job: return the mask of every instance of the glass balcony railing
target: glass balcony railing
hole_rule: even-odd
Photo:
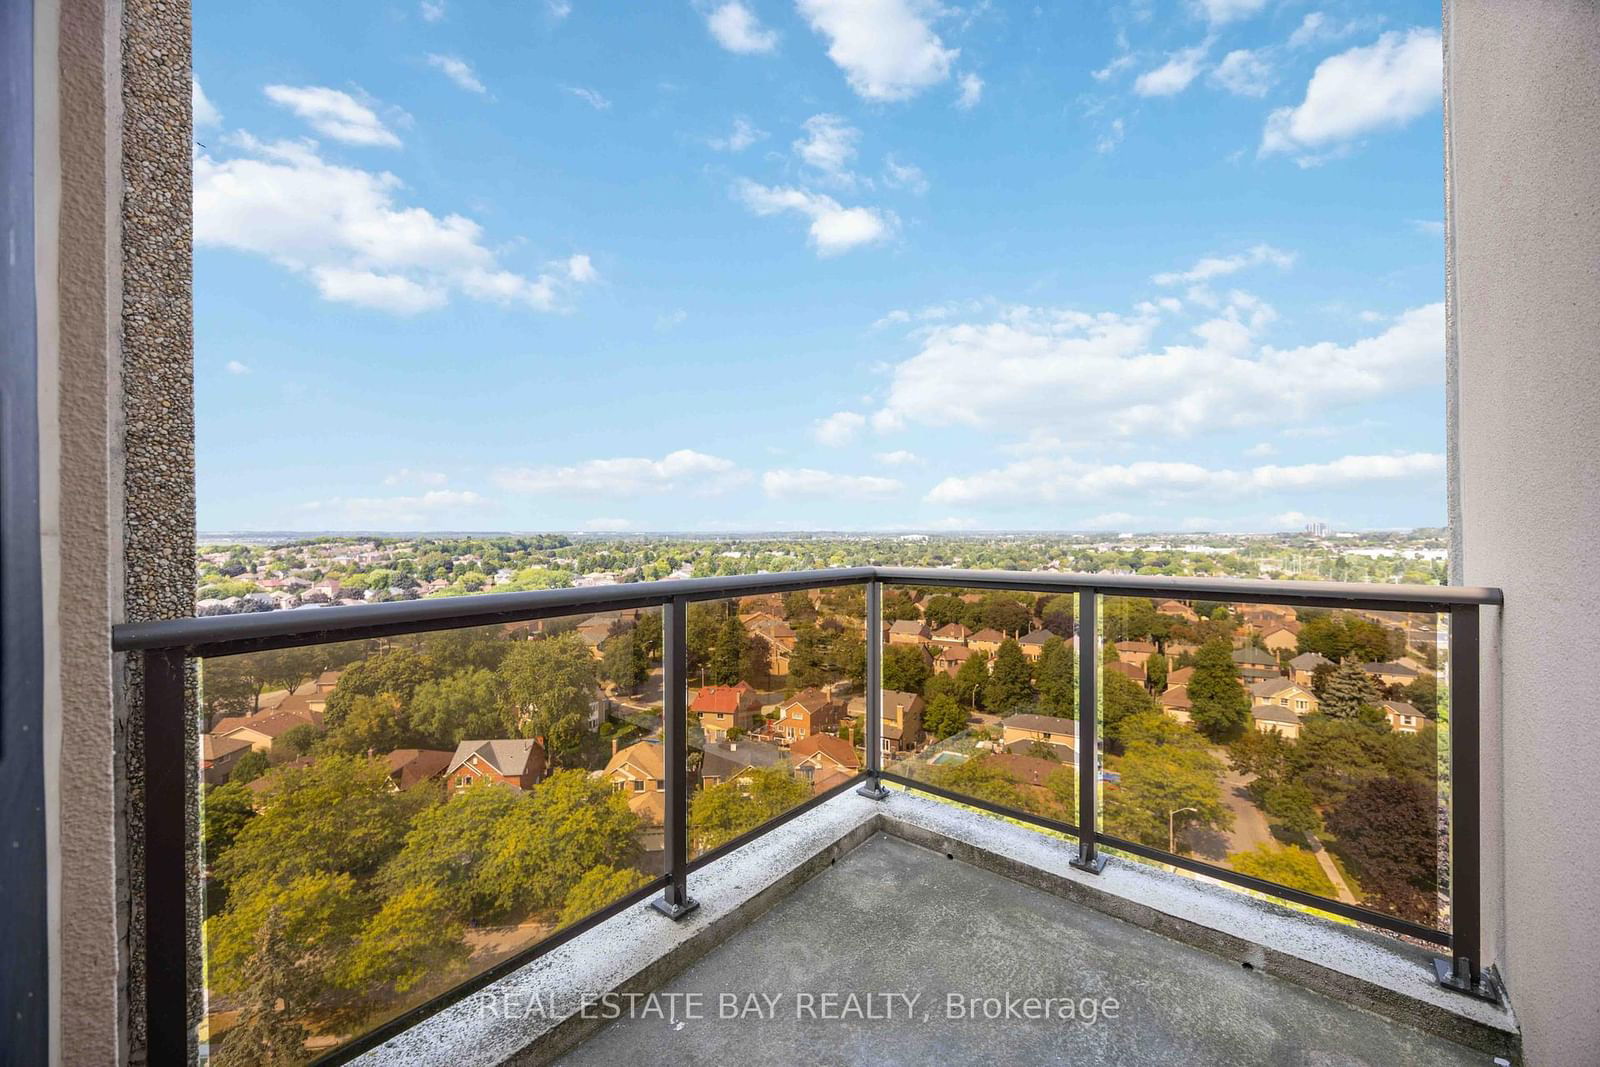
[[[883,797],[886,783],[1076,839],[1075,867],[1097,873],[1107,853],[1200,875],[1301,908],[1441,946],[1440,981],[1474,991],[1478,964],[1477,690],[1479,605],[1499,602],[1495,590],[878,568],[842,568],[120,626],[116,647],[141,656],[145,690],[147,1005],[152,1056],[198,1046],[202,1059],[342,1062],[629,906],[648,899],[672,918],[694,910],[692,872],[844,790]],[[200,931],[184,907],[196,871],[204,894]],[[185,830],[189,788],[201,797],[198,834]],[[186,754],[185,718],[195,715],[198,764]],[[202,983],[200,1016],[190,1016],[192,974]]]

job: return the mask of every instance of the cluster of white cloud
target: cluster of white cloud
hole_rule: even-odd
[[[1134,84],[1134,90],[1139,96],[1153,97],[1170,96],[1180,93],[1187,88],[1204,69],[1209,43],[1204,43],[1170,53],[1166,62],[1138,76]]]
[[[459,87],[470,92],[486,95],[487,89],[468,62],[457,56],[435,53],[427,55],[428,64],[442,73]]]
[[[192,119],[194,128],[198,130],[220,126],[223,120],[222,114],[206,96],[198,79],[192,79]]]
[[[755,126],[745,117],[735,117],[731,131],[724,137],[715,137],[708,140],[709,146],[718,151],[726,151],[732,153],[739,153],[766,138],[769,134]]]
[[[802,125],[805,136],[793,143],[792,148],[802,161],[828,179],[839,184],[854,185],[856,178],[849,168],[856,155],[861,132],[838,115],[824,113],[811,116]]]
[[[848,411],[840,411],[817,421],[814,427],[813,434],[816,440],[823,445],[838,447],[852,443],[866,427],[866,418],[859,413]]]
[[[1404,124],[1438,106],[1442,93],[1442,43],[1438,33],[1430,29],[1415,29],[1402,33],[1393,31],[1382,34],[1373,45],[1355,48],[1320,62],[1311,79],[1301,104],[1273,111],[1268,118],[1259,154],[1293,153],[1304,163],[1314,162],[1325,152],[1375,130]]]
[[[789,212],[797,213],[811,220],[808,232],[810,242],[822,258],[837,255],[855,248],[884,240],[893,233],[898,224],[898,218],[891,212],[865,207],[845,207],[832,197],[796,187],[770,187],[742,178],[734,187],[735,195],[757,216],[768,216]]]
[[[1175,302],[1143,304],[1131,314],[1015,308],[991,322],[942,325],[922,332],[919,352],[891,368],[886,397],[870,421],[882,431],[914,424],[1002,429],[1019,436],[1069,425],[1084,440],[1157,434],[1167,439],[1278,420],[1305,420],[1338,405],[1375,399],[1393,390],[1438,381],[1443,370],[1444,305],[1436,303],[1404,312],[1379,334],[1345,345],[1328,342],[1283,349],[1260,343],[1259,332],[1274,317],[1270,307],[1246,293],[1234,292],[1214,315],[1191,327],[1191,342],[1155,345],[1154,335]]]
[[[806,468],[769,470],[762,475],[762,487],[767,496],[776,499],[800,497],[858,498],[877,498],[900,493],[905,487],[897,480],[878,476],[841,474]]]
[[[532,277],[506,269],[485,242],[481,226],[460,214],[437,216],[423,208],[396,202],[404,184],[392,174],[337,164],[324,159],[313,141],[263,143],[242,132],[230,139],[240,154],[224,159],[202,151],[194,159],[194,215],[196,244],[260,254],[310,279],[325,299],[401,314],[412,314],[443,307],[453,291],[475,299],[548,311],[558,309],[577,286],[597,280],[590,257],[575,254]]]
[[[1266,465],[1242,470],[1214,469],[1187,462],[1151,461],[1117,464],[1079,462],[1064,454],[1034,456],[968,476],[946,478],[931,489],[926,498],[930,504],[960,506],[990,504],[1058,503],[1105,499],[1146,499],[1159,503],[1186,498],[1235,498],[1272,493],[1311,492],[1369,487],[1381,484],[1438,479],[1444,471],[1443,455],[1413,452],[1390,455],[1350,455],[1327,462],[1287,466]]]
[[[678,491],[706,494],[722,491],[747,481],[749,476],[731,460],[683,448],[660,458],[630,457],[589,460],[575,465],[508,468],[495,471],[491,479],[499,488],[518,493],[547,493],[624,495]]]
[[[741,0],[729,0],[706,10],[707,26],[712,35],[723,48],[738,54],[764,54],[774,52],[778,43],[778,34],[762,26],[755,14]]]
[[[361,146],[400,147],[401,141],[369,105],[342,91],[326,87],[270,85],[264,88],[265,96],[275,104],[287,108],[309,124],[316,132],[343,143]]]
[[[566,86],[564,91],[574,96],[596,110],[608,110],[611,106],[611,101],[601,93],[590,88],[579,86]]]
[[[1372,44],[1351,49],[1323,60],[1311,75],[1302,104],[1273,110],[1266,119],[1258,155],[1292,154],[1302,166],[1311,166],[1348,149],[1358,138],[1373,131],[1405,124],[1437,106],[1441,98],[1442,49],[1438,32],[1428,28],[1385,32]],[[1191,0],[1195,13],[1209,23],[1206,37],[1194,45],[1169,52],[1163,62],[1139,74],[1131,84],[1134,94],[1144,97],[1171,97],[1186,91],[1205,72],[1209,84],[1240,97],[1263,98],[1278,80],[1277,64],[1296,50],[1346,37],[1372,25],[1372,20],[1335,20],[1319,10],[1307,14],[1282,44],[1230,50],[1214,63],[1210,56],[1221,26],[1262,12],[1265,0]],[[1124,37],[1118,37],[1119,55],[1091,75],[1104,83],[1138,61]],[[1097,150],[1110,151],[1121,140],[1120,120],[1116,130],[1100,135]]]
[[[872,101],[902,101],[948,79],[960,49],[947,49],[929,21],[942,10],[930,0],[797,0],[797,8],[816,32],[827,38],[829,58],[844,72],[848,84],[859,96]]]
[[[1235,273],[1248,267],[1270,264],[1285,270],[1294,265],[1295,254],[1286,252],[1265,244],[1257,244],[1245,252],[1230,256],[1210,256],[1200,259],[1191,268],[1182,271],[1158,273],[1151,278],[1156,284],[1166,286],[1182,283],[1199,283]]]
[[[412,468],[399,468],[385,477],[382,483],[388,486],[414,486],[436,488],[444,486],[449,478],[442,472]]]
[[[438,528],[440,523],[456,523],[489,507],[490,501],[473,491],[431,490],[420,494],[389,497],[338,497],[306,503],[302,509],[313,523],[336,529],[401,530]]]

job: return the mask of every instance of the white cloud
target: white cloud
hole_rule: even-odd
[[[856,154],[860,132],[839,116],[831,114],[816,114],[802,123],[806,136],[792,143],[792,148],[802,161],[831,178],[849,183],[854,181],[848,167]]]
[[[840,411],[817,421],[813,430],[813,435],[818,442],[825,445],[835,447],[846,445],[854,441],[865,427],[866,421],[865,417],[856,412]]]
[[[1275,454],[1277,450],[1275,446],[1269,442],[1260,442],[1245,449],[1244,454],[1253,458],[1264,458]]]
[[[1325,519],[1296,510],[1291,510],[1268,517],[1269,523],[1281,530],[1298,530],[1316,522],[1325,522]]]
[[[1265,7],[1267,0],[1191,0],[1191,5],[1213,25],[1219,25],[1249,17],[1259,12]]]
[[[1201,72],[1209,46],[1203,43],[1193,47],[1170,53],[1166,63],[1142,74],[1135,80],[1134,91],[1139,95],[1149,97],[1168,96],[1180,93],[1187,88]]]
[[[487,90],[468,62],[458,57],[444,54],[432,53],[426,57],[429,65],[445,74],[449,79],[462,89],[479,94],[486,94]]]
[[[615,518],[600,517],[587,520],[583,523],[583,529],[592,532],[620,532],[630,530],[634,525],[632,521],[624,518]]]
[[[875,476],[838,474],[805,468],[770,470],[762,475],[762,486],[768,497],[783,498],[802,496],[816,496],[862,498],[882,497],[901,492],[903,484],[894,479]]]
[[[1319,43],[1338,40],[1379,23],[1382,19],[1372,18],[1351,19],[1343,22],[1336,22],[1320,10],[1306,14],[1287,40],[1288,48],[1300,48]]]
[[[683,309],[675,309],[675,310],[658,315],[655,322],[655,330],[662,332],[667,332],[674,329],[687,320],[689,314]]]
[[[885,158],[884,183],[892,188],[902,188],[918,195],[926,194],[930,186],[922,170],[913,164],[901,164],[892,155]]]
[[[871,420],[880,431],[918,424],[947,428],[953,424],[1005,431],[1018,436],[1070,426],[1082,440],[1159,434],[1166,438],[1322,416],[1331,406],[1371,400],[1411,386],[1441,383],[1443,370],[1444,305],[1432,304],[1405,312],[1379,334],[1346,345],[1324,342],[1285,349],[1259,343],[1255,332],[1272,317],[1270,308],[1237,292],[1217,314],[1193,327],[1192,343],[1153,345],[1153,335],[1161,320],[1158,308],[1123,314],[1017,308],[986,324],[949,324],[928,329],[920,337],[921,351],[891,368],[887,397]]]
[[[446,11],[446,5],[444,0],[421,0],[420,7],[420,12],[423,19],[428,22],[437,22],[444,18]]]
[[[458,527],[470,524],[471,517],[490,505],[487,499],[472,491],[432,490],[419,495],[388,497],[337,497],[304,505],[304,511],[331,526],[349,529],[393,529]]]
[[[566,271],[570,279],[576,283],[583,284],[591,283],[599,280],[599,274],[592,264],[591,257],[585,254],[574,254],[566,259]]]
[[[851,89],[864,98],[877,101],[903,101],[948,78],[952,64],[959,55],[959,49],[947,49],[926,20],[940,9],[926,0],[797,0],[797,8],[816,31],[829,39],[828,57],[844,72]]]
[[[270,85],[263,90],[270,101],[292,111],[319,133],[344,143],[362,146],[398,147],[401,142],[370,107],[345,92],[325,87]]]
[[[498,487],[518,493],[625,494],[683,491],[707,494],[723,491],[746,480],[748,476],[730,460],[685,449],[670,453],[658,460],[639,457],[596,459],[569,466],[507,468],[495,472],[492,479]]]
[[[1112,121],[1096,143],[1097,152],[1104,154],[1114,151],[1124,138],[1125,134],[1125,120],[1121,117],[1116,117]]]
[[[959,95],[955,105],[962,110],[971,110],[980,102],[985,85],[984,80],[978,75],[970,72],[961,75],[958,81]]]
[[[1322,61],[1313,73],[1301,105],[1273,110],[1265,126],[1259,154],[1294,153],[1303,164],[1318,162],[1317,151],[1335,150],[1369,132],[1405,124],[1437,106],[1441,100],[1442,48],[1438,31],[1419,28],[1404,32],[1385,32],[1374,44],[1349,50]]]
[[[487,245],[480,225],[458,213],[439,217],[424,209],[397,202],[404,184],[393,174],[331,164],[308,142],[261,143],[243,133],[235,141],[244,154],[223,160],[202,151],[194,160],[194,212],[196,243],[262,255],[311,280],[326,299],[407,315],[443,306],[454,291],[482,300],[555,311],[578,282],[569,259],[532,278],[505,269]]]
[[[751,211],[762,217],[792,211],[810,218],[809,239],[821,257],[837,255],[860,246],[882,241],[892,233],[898,221],[893,214],[866,207],[844,207],[832,197],[793,187],[769,187],[747,180],[740,180],[735,187],[735,193]]]
[[[227,372],[234,375],[246,375],[251,372],[251,368],[243,362],[236,360],[230,360],[224,365]]]
[[[1420,219],[1412,219],[1409,223],[1415,232],[1434,237],[1442,237],[1445,231],[1444,220]]]
[[[896,450],[887,452],[877,453],[874,458],[881,463],[892,466],[903,466],[917,464],[920,460],[916,453],[906,450]]]
[[[1244,49],[1229,52],[1211,74],[1211,81],[1235,95],[1254,97],[1264,96],[1272,84],[1273,76],[1272,68],[1262,57],[1260,53]]]
[[[563,20],[571,14],[573,8],[569,0],[546,0],[546,8],[551,17],[558,21]]]
[[[191,83],[192,120],[195,130],[220,126],[223,119],[222,114],[206,96],[197,78],[192,78]]]
[[[730,0],[715,7],[706,16],[708,29],[720,45],[729,51],[740,54],[765,54],[774,51],[778,42],[778,34],[762,26],[755,14],[740,0]]]
[[[1201,282],[1232,274],[1249,267],[1269,264],[1282,269],[1289,269],[1295,262],[1295,255],[1264,244],[1258,244],[1243,253],[1225,257],[1214,256],[1202,258],[1186,271],[1158,273],[1151,280],[1160,285]]]
[[[725,137],[709,139],[708,145],[715,150],[735,153],[741,152],[769,136],[766,132],[756,127],[749,121],[741,116],[734,119],[732,131]]]
[[[565,86],[565,91],[581,100],[596,110],[608,110],[611,106],[611,101],[599,92],[589,88],[577,86]]]
[[[416,486],[428,488],[436,488],[444,486],[448,480],[447,475],[441,472],[409,468],[401,468],[383,478],[383,484],[390,486]]]
[[[1327,462],[1288,466],[1265,465],[1242,470],[1214,469],[1187,462],[1143,461],[1125,464],[1083,463],[1063,455],[1032,457],[970,476],[946,478],[927,493],[927,502],[941,505],[1063,503],[1100,498],[1167,500],[1178,498],[1242,497],[1272,493],[1361,489],[1376,484],[1437,479],[1444,471],[1444,456],[1432,453],[1403,453],[1392,455],[1351,455]]]
[[[1123,511],[1113,511],[1089,517],[1076,524],[1077,528],[1095,530],[1093,529],[1107,530],[1119,528],[1137,521],[1137,516]]]

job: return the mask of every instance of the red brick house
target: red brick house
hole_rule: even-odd
[[[705,686],[698,691],[689,709],[691,713],[699,715],[702,728],[709,740],[722,740],[733,727],[748,732],[752,730],[759,712],[759,699],[754,689],[747,682],[741,681],[733,686]]]
[[[780,717],[774,724],[774,731],[781,739],[796,742],[818,733],[831,733],[836,730],[842,715],[842,709],[819,689],[811,688],[800,692],[780,706]]]
[[[482,782],[499,782],[521,789],[530,788],[543,778],[547,758],[538,740],[522,739],[462,740],[448,765],[445,775],[448,787],[457,793]]]

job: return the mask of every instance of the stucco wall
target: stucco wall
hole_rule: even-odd
[[[192,389],[189,6],[153,0],[35,0],[37,157],[36,164],[40,336],[41,526],[46,686],[45,697],[52,917],[53,1054],[62,1064],[142,1062],[142,915],[139,905],[142,769],[137,665],[111,657],[110,624],[191,614],[194,552],[194,433]]]
[[[1498,823],[1484,843],[1503,842],[1503,876],[1489,910],[1499,961],[1523,1030],[1530,1064],[1593,1063],[1600,1042],[1600,728],[1600,706],[1587,682],[1586,667],[1600,661],[1594,578],[1600,559],[1600,3],[1590,0],[1456,0],[1448,9],[1447,66],[1455,381],[1453,451],[1456,466],[1461,578],[1468,583],[1501,586],[1507,599],[1498,627],[1499,675],[1486,675],[1487,754],[1499,753],[1500,796],[1488,796],[1484,818]]]

